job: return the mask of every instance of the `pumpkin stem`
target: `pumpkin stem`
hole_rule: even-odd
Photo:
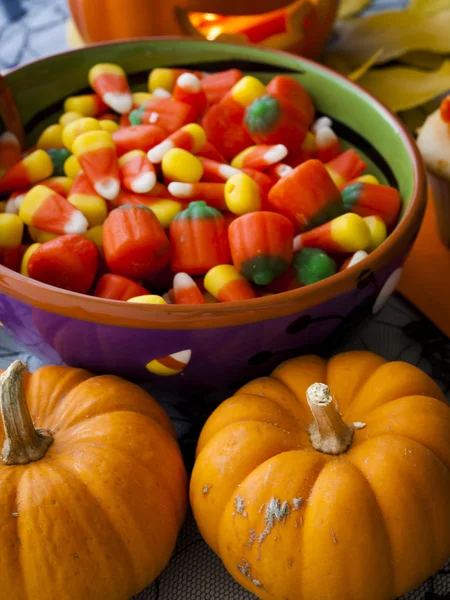
[[[334,403],[328,385],[321,383],[313,383],[306,391],[307,400],[314,417],[314,421],[308,428],[312,445],[315,450],[328,454],[337,455],[344,453],[349,447],[352,441],[354,431],[354,427],[347,424],[343,421]]]
[[[51,433],[46,430],[35,429],[31,417],[26,401],[24,385],[24,376],[28,366],[20,361],[14,361],[10,366],[0,377],[0,406],[6,438],[3,446],[1,458],[5,465],[23,465],[39,460],[44,457],[53,440]]]

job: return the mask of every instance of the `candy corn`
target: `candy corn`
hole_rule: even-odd
[[[225,163],[220,163],[211,159],[202,157],[198,157],[203,167],[203,173],[202,180],[208,182],[224,182],[228,180],[232,176],[241,172],[241,170],[235,168]]]
[[[59,123],[64,129],[68,124],[84,117],[82,114],[74,111],[70,111],[61,115],[59,119]]]
[[[22,203],[26,195],[28,190],[21,192],[13,192],[9,197],[6,203],[5,208],[5,212],[11,214],[19,214],[19,210]]]
[[[279,212],[286,216],[302,231],[306,231],[324,223],[344,212],[344,208],[341,195],[324,166],[319,160],[312,159],[295,168],[292,172],[278,181],[271,189],[268,196],[269,203]]]
[[[183,149],[193,154],[197,154],[206,144],[206,134],[203,128],[199,125],[195,123],[191,123],[176,131],[162,142],[152,148],[148,152],[148,158],[151,162],[156,164],[161,162],[167,152],[174,148],[178,148]]]
[[[369,252],[374,250],[384,242],[387,237],[387,230],[386,225],[383,220],[380,216],[375,215],[375,216],[364,217],[364,220],[368,226],[370,231],[371,237],[371,242],[367,249]]]
[[[72,178],[63,176],[57,176],[46,179],[41,182],[41,185],[44,185],[49,188],[61,195],[67,197],[72,187],[74,181]]]
[[[88,75],[89,83],[104,103],[115,111],[121,114],[128,113],[132,108],[132,98],[125,73],[121,67],[115,64],[103,63],[98,64],[91,68]]]
[[[86,232],[88,227],[88,223],[84,215],[71,204],[67,199],[48,188],[42,185],[37,185],[30,190],[25,197],[19,209],[19,215],[24,223],[48,232],[62,235],[67,234],[82,234]]]
[[[293,171],[293,167],[287,164],[283,163],[279,163],[269,167],[265,172],[268,176],[272,178],[275,182],[289,174]]]
[[[106,202],[102,197],[98,195],[84,172],[80,172],[75,179],[70,193],[67,200],[84,215],[88,223],[89,228],[102,224],[105,220],[108,214],[108,208]]]
[[[184,69],[160,68],[155,68],[149,73],[148,86],[149,92],[153,92],[157,89],[163,89],[170,93],[173,89],[178,79],[182,74],[191,72]],[[201,77],[201,73],[193,72],[197,77]]]
[[[44,283],[60,288],[80,293],[87,293],[91,287],[98,269],[99,256],[95,243],[79,235],[61,235],[54,239],[37,246],[28,259],[26,268],[29,276]]]
[[[87,94],[89,95],[73,96],[67,98],[64,103],[64,110],[66,113],[71,112],[76,112],[86,117],[96,117],[107,111],[108,107],[104,101],[100,97],[95,94]]]
[[[99,124],[101,129],[110,132],[108,133],[112,133],[120,129],[120,127],[118,123],[113,120],[103,119],[99,119]]]
[[[21,274],[27,277],[30,276],[28,270],[28,265],[31,257],[34,253],[41,245],[40,243],[35,243],[30,245],[24,253],[22,258],[20,270]]]
[[[83,117],[74,121],[65,126],[62,132],[62,140],[66,148],[71,151],[74,142],[76,138],[84,133],[92,131],[100,131],[101,129],[100,122],[96,119],[89,117]]]
[[[336,157],[332,160],[326,163],[325,167],[338,188],[340,188],[350,181],[361,175],[367,167],[367,165],[353,149],[349,149]]]
[[[199,182],[203,174],[203,168],[202,163],[197,157],[183,149],[175,148],[168,151],[164,156],[162,160],[162,171],[164,176],[167,180],[176,181],[187,183]]]
[[[287,156],[288,152],[287,148],[283,144],[271,145],[256,145],[248,148],[240,153],[231,161],[231,165],[236,168],[250,168],[258,170],[264,170],[282,160]]]
[[[49,155],[43,149],[38,149],[28,155],[19,162],[10,167],[0,178],[0,193],[15,191],[28,188],[32,185],[51,176],[53,172],[53,164]]]
[[[123,155],[118,161],[121,179],[123,187],[136,193],[145,193],[150,191],[154,186],[156,182],[156,174],[152,163],[149,161],[145,152],[140,150],[134,150]]]
[[[326,163],[330,161],[337,156],[342,153],[343,150],[340,142],[334,131],[329,127],[325,126],[319,128],[316,133],[315,138],[315,142],[317,149],[317,157],[321,162]]]
[[[232,265],[221,264],[210,269],[205,276],[204,283],[206,290],[215,298],[220,302],[242,301],[256,298],[256,294],[251,285]]]
[[[81,166],[76,156],[72,155],[65,160],[63,168],[64,174],[68,177],[74,179],[78,173],[82,170]]]
[[[4,213],[0,213],[0,248],[15,248],[21,245],[23,233],[23,223],[20,217],[16,214]]]
[[[85,237],[95,243],[96,246],[102,256],[103,256],[103,225],[98,225],[88,229],[84,236]]]
[[[363,260],[368,257],[368,253],[363,250],[362,250],[355,252],[352,256],[348,257],[342,264],[340,270],[341,271],[342,271],[353,266],[357,264]]]
[[[226,159],[222,156],[211,142],[207,141],[203,147],[203,148],[199,150],[196,154],[200,157],[206,158],[221,163],[226,163]]]
[[[401,207],[401,201],[399,192],[395,188],[383,185],[359,182],[349,185],[342,190],[342,196],[345,210],[355,213],[363,217],[377,215],[381,217],[389,230],[395,226]]]
[[[205,300],[201,292],[195,282],[187,273],[180,272],[175,275],[173,282],[173,288],[174,304],[204,304]]]
[[[238,173],[227,180],[225,187],[225,201],[227,209],[232,213],[236,215],[242,215],[261,210],[261,194],[258,184],[250,177],[245,173]]]
[[[11,168],[15,164],[21,161],[21,154],[20,143],[17,137],[12,132],[6,131],[0,134],[0,178],[3,173]]]
[[[194,73],[183,73],[177,80],[172,93],[172,96],[174,100],[185,103],[190,107],[189,120],[196,121],[206,108],[207,104],[207,99],[199,78]]]
[[[185,201],[188,200],[203,200],[210,206],[222,211],[228,209],[225,200],[225,184],[221,183],[199,182],[193,183],[171,182],[168,187],[169,192],[175,197]]]
[[[237,69],[230,69],[230,70],[209,74],[203,77],[201,81],[202,88],[206,95],[208,105],[219,103],[222,99],[234,86],[243,76],[242,72]]]
[[[171,222],[177,214],[183,210],[186,206],[182,202],[167,198],[161,198],[155,197],[150,194],[137,194],[130,192],[122,191],[116,200],[116,204],[119,206],[131,205],[140,206],[144,206],[152,210],[161,225],[164,229],[168,228]]]
[[[116,147],[116,152],[118,157],[133,150],[141,150],[146,152],[164,140],[166,136],[165,131],[160,127],[156,125],[141,125],[137,126],[123,127],[111,134]]]
[[[294,152],[290,152],[284,161],[288,165],[294,168],[305,162],[309,160],[317,157],[317,151],[316,138],[312,132],[307,132],[302,144],[301,143],[300,149]]]
[[[174,376],[180,374],[190,362],[192,351],[187,349],[160,358],[149,361],[146,365],[146,369],[150,372],[159,376]]]
[[[47,150],[54,148],[63,148],[64,146],[62,138],[63,127],[59,124],[53,124],[46,128],[40,135],[36,144],[36,148]]]
[[[33,242],[37,242],[41,244],[56,238],[59,235],[48,232],[39,229],[28,225],[28,232]]]
[[[298,235],[294,239],[294,252],[303,248],[318,248],[328,253],[353,253],[359,250],[366,250],[371,244],[371,235],[369,227],[362,217],[355,214],[348,213],[340,216],[314,229]]]
[[[120,177],[114,142],[110,134],[105,131],[93,131],[83,134],[76,138],[73,144],[73,151],[86,175],[97,193],[104,198],[111,201],[115,199],[119,193],[120,189]]]
[[[244,76],[235,84],[228,94],[224,97],[222,101],[224,104],[237,105],[244,109],[252,104],[257,99],[267,95],[268,93],[267,87],[258,79],[252,76]]]
[[[94,290],[93,295],[97,297],[113,300],[126,301],[137,296],[147,295],[148,291],[133,280],[111,273],[106,273],[100,277]]]
[[[146,294],[142,295],[128,299],[127,302],[133,303],[146,304],[155,304],[159,305],[161,304],[165,305],[166,303],[165,299],[158,295],[152,295]]]
[[[337,268],[334,260],[330,257],[322,249],[316,248],[303,248],[294,254],[292,263],[295,271],[297,280],[303,285],[309,285],[322,280],[336,273]]]

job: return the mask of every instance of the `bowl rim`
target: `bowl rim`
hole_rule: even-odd
[[[0,264],[0,292],[33,307],[55,314],[101,324],[144,329],[197,329],[226,327],[261,321],[302,311],[352,289],[349,285],[354,279],[356,270],[371,271],[388,265],[386,258],[407,237],[413,239],[419,228],[425,209],[427,197],[425,167],[418,148],[409,132],[396,115],[380,101],[360,86],[328,67],[308,58],[288,52],[276,49],[247,45],[256,52],[261,51],[277,54],[310,66],[314,69],[339,80],[382,113],[400,137],[408,152],[413,169],[414,183],[410,202],[400,221],[383,244],[356,265],[318,282],[298,289],[244,301],[195,305],[142,305],[100,298],[61,289],[29,278]],[[9,75],[27,67],[57,57],[101,47],[161,41],[184,42],[208,45],[211,41],[185,36],[150,36],[93,43],[84,47],[67,50],[27,62],[4,73],[7,81]],[[225,42],[212,42],[236,49],[243,48],[240,44]],[[339,294],[331,292],[335,287]]]

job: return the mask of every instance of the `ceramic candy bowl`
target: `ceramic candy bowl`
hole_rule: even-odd
[[[324,67],[292,55],[258,48],[195,40],[148,39],[98,45],[47,58],[7,73],[6,82],[13,95],[26,131],[28,144],[33,144],[44,128],[58,119],[65,96],[86,93],[87,69],[99,62],[119,63],[126,70],[133,90],[144,90],[150,68],[167,66],[179,66],[212,72],[235,67],[268,81],[276,74],[285,73],[299,80],[310,92],[320,113],[330,116],[341,139],[359,152],[380,181],[399,188],[403,204],[400,222],[384,243],[363,261],[321,282],[296,290],[243,302],[207,304],[202,306],[140,305],[106,300],[64,291],[29,279],[0,266],[0,319],[9,333],[34,353],[54,363],[64,363],[98,372],[112,373],[140,381],[153,381],[168,389],[188,391],[228,388],[267,373],[291,355],[318,349],[331,333],[357,309],[378,312],[399,280],[402,265],[419,229],[425,206],[425,183],[423,167],[416,147],[398,120],[373,98],[355,85]]]

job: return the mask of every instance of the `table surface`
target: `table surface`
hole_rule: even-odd
[[[346,331],[340,331],[340,339],[332,339],[330,343],[335,351],[366,349],[378,353],[388,360],[403,360],[418,366],[435,378],[450,400],[450,341],[444,336],[426,319],[398,295],[394,294],[385,307],[376,317],[350,322]],[[154,584],[141,593],[136,600],[241,600],[250,600],[256,597],[241,588],[227,573],[219,560],[202,540],[190,514],[180,535],[176,550],[167,568]],[[16,22],[10,22],[0,0],[0,72],[41,57],[67,49],[66,26],[68,12],[65,0],[20,0],[24,15]],[[165,406],[175,425],[188,467],[190,466],[198,430],[203,416],[199,416],[183,398],[171,397],[171,404],[167,404],[168,396],[149,389]],[[405,596],[401,600],[448,600],[450,596],[450,562],[446,567],[415,591]],[[44,363],[19,346],[4,330],[0,329],[0,368],[5,368],[12,360],[19,358],[27,363],[32,371]],[[374,0],[366,12],[404,7],[407,0]],[[220,400],[221,396],[216,396],[210,401],[211,406]]]

